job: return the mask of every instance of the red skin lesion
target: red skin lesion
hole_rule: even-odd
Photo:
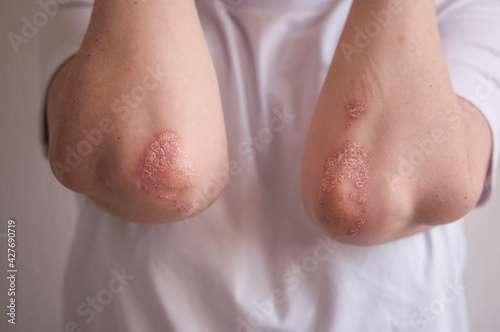
[[[178,211],[182,212],[186,212],[196,207],[196,203],[185,203],[181,201],[180,197],[185,191],[193,186],[195,175],[195,168],[191,163],[182,147],[182,142],[180,137],[174,131],[168,131],[157,134],[154,140],[147,149],[144,154],[137,172],[136,172],[141,182],[142,189],[146,192],[153,193],[160,199],[172,202]]]
[[[319,204],[324,205],[333,205],[331,210],[342,211],[351,211],[334,217],[325,214],[322,219],[325,225],[329,227],[335,224],[335,219],[339,222],[346,219],[355,223],[343,226],[345,235],[356,235],[360,234],[363,228],[368,221],[366,210],[363,206],[367,205],[367,196],[365,187],[370,181],[368,162],[369,156],[365,148],[356,142],[352,141],[346,141],[342,148],[333,153],[325,163],[320,188]]]
[[[355,221],[355,225],[349,228],[348,231],[348,235],[358,235],[360,234],[363,227],[366,223],[366,218],[362,217],[360,217]]]
[[[364,102],[360,100],[353,100],[347,104],[346,108],[349,121],[347,125],[347,129],[349,129],[353,127],[355,121],[357,120],[368,111],[368,105]]]

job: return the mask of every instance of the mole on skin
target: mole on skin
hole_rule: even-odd
[[[323,177],[320,184],[320,194],[319,203],[323,205],[327,203],[326,198],[335,195],[334,199],[339,203],[345,201],[350,205],[365,205],[367,201],[365,188],[366,184],[370,181],[368,165],[368,152],[359,144],[352,141],[346,141],[343,147],[331,155],[326,162],[324,166]],[[365,214],[366,210],[357,208],[355,210],[357,214],[353,216],[356,221],[354,225],[348,228],[346,235],[356,235],[360,233],[362,228],[367,222]],[[331,225],[331,217],[327,216],[322,219]]]
[[[187,157],[181,145],[181,139],[174,131],[167,131],[157,135],[154,140],[145,152],[141,165],[137,173],[141,181],[142,187],[146,192],[154,192],[160,198],[172,202],[177,209],[181,212],[185,212],[194,208],[196,204],[190,204],[182,203],[179,198],[183,191],[193,186],[195,175],[195,169]]]

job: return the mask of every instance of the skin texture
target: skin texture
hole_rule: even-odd
[[[364,148],[355,142],[347,141],[341,149],[328,158],[325,164],[323,178],[321,182],[320,188],[323,193],[332,193],[337,185],[343,183],[349,183],[352,189],[362,189],[369,181],[368,158],[368,154]]]
[[[354,220],[353,225],[348,225],[345,235],[356,235],[360,234],[363,227],[366,223],[368,218],[366,211],[363,207],[367,201],[367,196],[364,188],[370,182],[368,161],[369,157],[365,149],[356,142],[347,141],[342,148],[329,157],[324,166],[324,171],[320,186],[319,203],[323,206],[331,204],[340,204],[351,207],[348,212],[348,219]],[[328,214],[329,210],[336,209],[332,206],[327,206],[324,211],[323,221],[329,225],[333,225],[335,221],[335,217]]]
[[[142,188],[145,192],[153,194],[160,198],[173,203],[180,212],[189,212],[199,205],[196,201],[190,202],[182,202],[179,197],[184,192],[193,187],[194,180],[196,176],[195,168],[194,168],[182,147],[180,137],[174,132],[168,131],[157,135],[155,140],[151,144],[145,153],[137,174],[141,180]]]
[[[182,190],[193,186],[193,182],[195,175],[195,170],[193,166],[189,161],[184,151],[181,147],[181,139],[175,132],[166,132],[157,135],[155,140],[151,144],[145,153],[140,169],[138,171],[138,175],[141,179],[143,189],[147,192],[158,191],[160,198],[168,199],[169,196],[175,196],[175,194],[168,192]]]
[[[479,198],[487,172],[491,151],[491,134],[488,124],[478,110],[455,95],[449,78],[440,44],[434,1],[398,1],[380,0],[368,1],[354,0],[351,10],[313,115],[304,153],[302,177],[302,195],[305,207],[314,222],[326,233],[338,241],[353,245],[374,245],[403,238],[461,218],[473,208]],[[366,175],[358,188],[352,179],[364,173],[366,163]],[[363,47],[353,48],[360,39],[360,31],[365,34]],[[376,19],[377,14],[385,19],[383,26]],[[374,30],[376,23],[380,29]]]
[[[348,121],[347,128],[349,129],[353,127],[355,121],[361,117],[362,115],[368,111],[368,107],[365,102],[359,100],[355,100],[348,103],[347,107],[346,105],[347,114],[349,118],[349,123]]]
[[[228,168],[227,143],[218,83],[193,0],[156,0],[150,1],[96,0],[89,26],[79,52],[57,72],[51,84],[47,101],[47,113],[49,129],[49,159],[55,175],[64,186],[87,196],[102,209],[127,221],[155,224],[182,220],[199,213],[212,204],[224,187],[218,183],[216,192],[205,195],[206,188],[214,188],[210,174],[218,174],[221,181]]]
[[[349,220],[352,222],[343,227],[348,229],[342,234],[337,232],[339,236],[346,235],[351,236],[361,234],[362,229],[368,221],[369,216],[365,207],[367,202],[367,193],[365,189],[366,185],[370,182],[369,155],[365,148],[356,142],[350,141],[346,141],[342,148],[331,155],[326,161],[320,187],[319,202],[323,209],[324,214],[322,218],[324,224],[333,227],[340,216],[330,215],[328,211],[333,211],[338,210],[337,205],[346,209],[341,219]],[[347,115],[349,122],[346,129],[352,128],[355,121],[361,117],[368,111],[368,107],[366,103],[360,100],[355,100],[349,102],[346,106]]]
[[[355,245],[371,245],[399,239],[461,218],[474,206],[481,192],[491,152],[491,133],[485,120],[477,109],[456,96],[450,83],[439,40],[434,1],[354,0],[350,13],[315,110],[305,148],[302,177],[302,194],[305,207],[314,222],[327,234],[340,241]],[[50,134],[49,159],[56,177],[69,189],[86,195],[103,209],[125,220],[143,223],[165,223],[183,219],[200,212],[214,201],[218,195],[199,196],[213,182],[208,175],[227,172],[227,144],[217,81],[193,0],[156,0],[148,2],[113,0],[96,0],[90,24],[80,50],[75,57],[61,68],[52,81],[47,99],[47,114]],[[175,133],[177,138],[159,144],[169,151],[174,142],[182,142],[182,160],[193,167],[195,176],[167,168],[165,173],[146,160],[145,153],[158,150],[151,147],[163,133]],[[380,29],[366,37],[363,47],[346,53],[346,43],[353,45],[358,33],[374,26],[374,14],[384,10],[392,13]],[[84,148],[85,152],[75,167],[68,166],[69,152]],[[86,142],[88,134],[100,129],[102,135],[95,144]],[[431,137],[434,143],[429,153],[421,151],[422,141],[427,145]],[[337,181],[349,174],[367,181]],[[414,161],[410,168],[401,160]],[[330,184],[325,194],[323,181]],[[366,164],[368,177],[362,176]]]

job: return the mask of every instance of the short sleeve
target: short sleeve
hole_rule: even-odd
[[[493,151],[487,178],[484,185],[482,194],[478,204],[484,203],[490,196],[496,182],[497,171],[500,152],[500,19],[500,3],[496,0],[448,0],[439,2],[437,8],[439,26],[443,50],[451,80],[456,94],[467,100],[481,111],[489,123],[493,136]]]
[[[50,15],[50,22],[39,33],[36,48],[39,72],[38,77],[40,78],[39,85],[41,94],[46,96],[52,78],[59,68],[70,58],[78,52],[89,22],[93,5],[93,1],[85,0],[76,1],[72,0],[66,1],[56,7],[48,7],[44,9],[49,17]],[[46,122],[44,119],[44,144],[45,152],[47,152],[48,135],[47,134]],[[45,106],[42,108],[45,113]]]

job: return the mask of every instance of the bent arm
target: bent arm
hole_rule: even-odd
[[[144,2],[116,0],[96,0],[88,29],[78,54],[60,69],[52,81],[47,102],[49,130],[49,157],[54,174],[62,184],[72,190],[86,195],[102,208],[126,220],[143,223],[161,223],[180,220],[200,212],[213,202],[222,190],[219,183],[225,183],[227,176],[227,144],[217,79],[193,0],[169,0]],[[213,178],[219,185],[214,193]],[[209,186],[210,192],[204,193]]]
[[[414,1],[380,0],[371,1],[355,0],[318,102],[309,131],[303,165],[302,184],[305,207],[318,226],[334,238],[342,242],[358,245],[372,245],[402,238],[459,219],[474,207],[481,193],[491,152],[491,134],[487,123],[478,110],[455,95],[447,71],[440,43],[434,4],[432,0]]]

